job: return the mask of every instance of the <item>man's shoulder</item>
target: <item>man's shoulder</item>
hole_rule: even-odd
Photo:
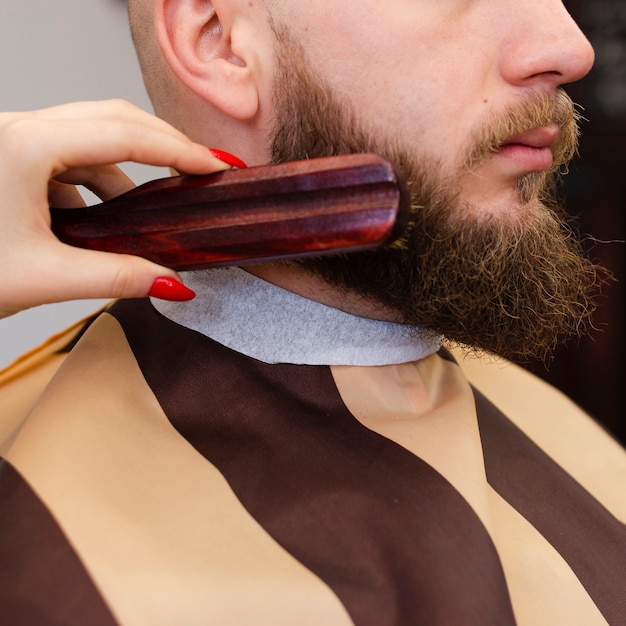
[[[520,401],[532,403],[535,409],[538,402],[547,403],[551,406],[576,412],[584,413],[575,403],[562,392],[553,386],[523,367],[505,359],[476,351],[471,351],[452,347],[451,352],[472,384],[497,404],[513,402],[517,406]]]
[[[75,344],[101,312],[100,310],[72,324],[67,328],[53,335],[40,345],[22,355],[0,371],[0,452],[5,442],[11,439],[13,434],[20,426],[52,378],[61,366]]]
[[[626,520],[626,499],[623,495],[623,486],[626,482],[626,451],[605,429],[565,394],[550,384],[522,367],[505,360],[476,354],[466,354],[459,350],[452,350],[470,383],[494,404],[528,437],[590,492],[611,509],[621,520]]]

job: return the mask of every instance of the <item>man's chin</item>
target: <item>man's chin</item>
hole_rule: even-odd
[[[444,206],[421,215],[418,207],[403,245],[369,252],[307,260],[302,264],[332,285],[368,298],[397,313],[397,319],[404,323],[437,332],[453,342],[517,360],[531,358],[545,359],[556,346],[573,336],[579,336],[588,329],[598,285],[598,269],[582,255],[576,238],[549,208],[536,201],[524,207],[525,219],[514,220],[494,219],[475,219],[475,208],[456,206],[454,214],[464,213],[461,218],[444,217]],[[529,213],[537,213],[537,219],[529,219]]]
[[[546,180],[545,173],[531,173],[519,179],[498,186],[491,184],[484,188],[480,187],[469,193],[463,191],[459,193],[457,203],[460,208],[455,211],[450,212],[450,221],[458,219],[459,223],[464,223],[468,220],[478,223],[487,223],[495,219],[506,223],[513,224],[530,221],[535,222],[545,216],[546,209],[555,209],[551,185]]]
[[[563,93],[558,102],[546,97],[523,103],[499,120],[486,120],[486,128],[473,139],[463,166],[450,173],[436,154],[417,153],[413,146],[404,146],[401,137],[382,137],[358,124],[359,117],[349,104],[336,97],[321,78],[312,73],[298,43],[291,38],[286,28],[276,30],[277,39],[275,100],[278,113],[272,141],[272,162],[279,162],[356,152],[377,152],[396,164],[409,182],[413,200],[413,218],[400,246],[343,256],[306,259],[299,263],[334,287],[351,292],[396,312],[405,323],[435,331],[454,341],[505,356],[542,356],[566,337],[579,334],[586,327],[598,281],[597,269],[581,256],[576,238],[561,221],[562,211],[553,209],[552,172],[535,172],[523,176],[517,181],[496,176],[489,163],[493,150],[513,134],[554,122],[556,112],[570,118],[572,139],[576,127],[571,112],[571,103]],[[560,158],[555,154],[554,164],[565,164],[576,142],[564,139]],[[482,168],[485,185],[477,184],[477,171]]]

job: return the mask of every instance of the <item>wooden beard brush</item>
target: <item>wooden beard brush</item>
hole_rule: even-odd
[[[74,246],[96,250],[137,255],[177,270],[186,270],[363,250],[390,243],[400,236],[408,218],[409,198],[402,180],[389,162],[374,154],[354,154],[280,164],[229,170],[203,176],[176,176],[149,182],[115,198],[91,207],[75,209],[51,208],[52,230],[60,240]]]

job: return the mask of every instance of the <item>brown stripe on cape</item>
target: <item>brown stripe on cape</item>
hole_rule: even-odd
[[[98,626],[115,626],[117,623],[90,579],[89,575],[48,510],[29,486],[7,461],[0,459],[0,573],[0,623],[15,626],[30,626],[50,624],[64,624]]]
[[[460,494],[431,467],[401,447],[360,425],[343,405],[328,367],[267,365],[241,355],[163,318],[144,300],[117,303],[110,311],[121,323],[144,375],[172,423],[199,451],[222,472],[244,506],[277,541],[332,588],[358,626],[380,626],[395,624],[472,624],[504,626],[515,623],[500,561],[486,529]]]
[[[549,541],[568,563],[608,622],[617,626],[626,625],[626,533],[623,524],[608,511],[536,445],[479,392],[475,390],[476,402],[488,481],[501,496],[532,524]]]

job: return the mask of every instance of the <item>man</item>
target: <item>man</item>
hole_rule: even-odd
[[[132,32],[157,115],[200,145],[218,145],[254,164],[355,151],[377,151],[399,164],[411,184],[414,217],[402,242],[382,251],[298,262],[215,270],[181,277],[198,295],[186,304],[142,299],[117,302],[93,322],[70,330],[5,372],[1,394],[5,410],[0,481],[2,545],[2,605],[10,623],[181,624],[622,624],[625,619],[624,451],[566,399],[522,370],[501,361],[456,360],[440,341],[509,357],[541,355],[587,325],[599,272],[581,256],[551,199],[550,180],[574,154],[577,132],[575,109],[559,86],[580,78],[591,68],[593,51],[560,3],[381,1],[349,2],[133,0],[129,4]],[[42,265],[55,284],[26,272],[14,279],[15,293],[1,302],[6,313],[42,301],[82,295],[167,295],[151,284],[173,286],[180,277],[148,263],[67,249],[50,237],[42,196],[51,177],[55,199],[74,205],[73,191],[57,183],[86,181],[106,198],[129,186],[109,164],[131,158],[198,173],[216,168],[216,161],[169,126],[117,103],[98,102],[0,119],[16,181],[41,180],[40,186],[16,185],[15,204],[36,217],[13,217],[5,257],[22,258],[41,242],[30,266]],[[85,277],[104,275],[132,278],[86,287]],[[81,258],[80,276],[58,271]],[[46,142],[66,130],[62,146]]]

